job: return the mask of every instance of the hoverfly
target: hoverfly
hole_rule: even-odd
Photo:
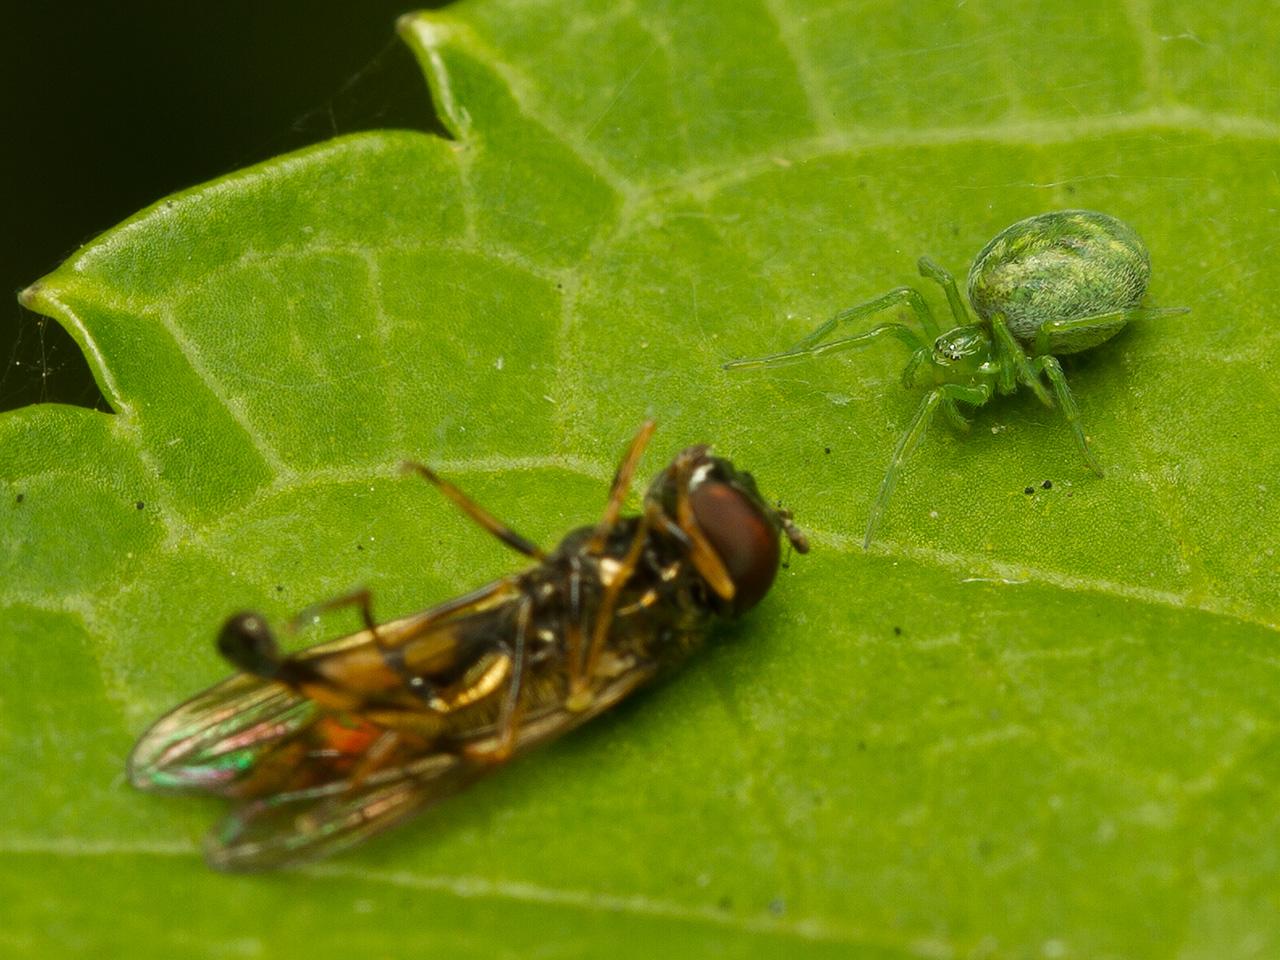
[[[297,653],[283,654],[262,615],[239,612],[228,620],[218,636],[219,651],[240,671],[166,714],[141,736],[128,761],[129,780],[140,789],[194,790],[229,798],[234,807],[208,836],[204,850],[211,866],[225,870],[256,870],[296,864],[339,852],[474,782],[506,761],[566,732],[608,709],[698,646],[712,620],[742,614],[765,596],[779,568],[780,532],[801,553],[808,545],[786,511],[767,505],[750,477],[700,445],[684,449],[651,483],[638,516],[621,516],[621,507],[654,423],[644,424],[617,469],[603,515],[597,524],[573,530],[549,553],[517,534],[423,464],[407,463],[486,530],[536,562],[531,567],[422,612],[381,624],[375,623],[367,590],[311,608],[359,605],[365,629]]]

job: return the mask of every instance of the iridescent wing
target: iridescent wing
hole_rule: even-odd
[[[309,861],[343,850],[460,790],[502,764],[485,755],[499,743],[494,710],[472,709],[464,722],[420,703],[421,722],[385,723],[377,712],[329,708],[281,683],[239,673],[177,707],[143,734],[129,759],[130,782],[143,789],[199,790],[230,798],[238,804],[213,830],[204,846],[210,865],[227,870],[265,869]],[[378,627],[383,644],[389,639],[416,662],[431,662],[451,676],[492,646],[507,613],[491,591],[484,602],[467,607],[450,605],[450,618],[433,618],[431,612]],[[556,682],[529,684],[530,701],[514,734],[512,757],[562,734],[613,705],[653,675],[654,667],[635,665],[605,683],[586,710],[569,711],[556,693]],[[303,652],[298,658],[323,664],[337,676],[364,676],[380,661],[368,630]]]
[[[281,766],[308,758],[288,756],[304,751],[324,756],[362,753],[372,738],[355,734],[362,722],[353,716],[326,710],[312,699],[282,683],[240,672],[192,698],[158,720],[140,737],[128,760],[129,781],[143,790],[198,790],[225,796],[250,796],[263,792],[262,767]],[[415,658],[451,669],[485,640],[483,626],[473,632],[473,647],[459,647],[455,625],[464,618],[491,618],[504,601],[500,590],[506,581],[498,581],[467,596],[416,615],[389,622],[379,627],[379,644],[414,650]],[[293,659],[306,662],[342,662],[351,672],[370,662],[382,662],[372,635],[367,630],[299,652]],[[327,730],[317,731],[316,723],[323,716]]]
[[[209,864],[220,870],[245,871],[268,869],[319,859],[350,847],[397,824],[424,807],[461,790],[490,769],[491,765],[468,761],[453,753],[438,752],[402,767],[380,772],[357,784],[341,780],[318,787],[264,797],[241,804],[216,825],[205,840],[204,851]]]
[[[131,752],[127,769],[130,782],[140,789],[200,790],[220,795],[235,795],[258,761],[270,749],[313,724],[317,711],[316,704],[281,684],[238,673],[189,700],[166,715],[145,732]]]
[[[460,791],[503,764],[483,758],[484,740],[471,743],[479,753],[437,749],[411,759],[400,760],[360,781],[340,780],[267,796],[240,804],[212,830],[205,843],[205,857],[214,868],[231,871],[253,871],[300,864],[340,852],[396,825],[421,810]],[[609,682],[598,694],[588,709],[575,713],[558,704],[525,719],[517,735],[513,757],[566,733],[616,704],[654,676],[657,666],[647,665],[630,670]]]

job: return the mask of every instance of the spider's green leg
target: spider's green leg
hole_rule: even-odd
[[[723,369],[784,365],[824,354],[869,344],[888,336],[896,337],[915,353],[926,349],[917,334],[907,326],[899,323],[885,323],[859,335],[823,343],[814,342],[812,335],[786,351],[757,358],[747,358],[725,362]]]
[[[991,394],[990,388],[984,384],[975,385],[943,384],[928,393],[921,403],[907,430],[898,441],[869,516],[863,546],[867,548],[874,536],[894,487],[903,464],[922,440],[937,409],[960,400],[976,406],[987,402]]]
[[[962,384],[943,384],[939,389],[944,393],[944,397],[950,401],[962,401],[975,407],[983,405],[990,400],[992,393],[991,387],[984,383],[970,385]]]
[[[1097,345],[1112,337],[1132,321],[1185,313],[1189,311],[1188,307],[1167,308],[1138,307],[1075,318],[1045,321],[1037,330],[1035,345],[1036,355],[1075,353]]]
[[[1103,470],[1091,451],[1080,420],[1080,413],[1075,400],[1067,385],[1061,366],[1056,358],[1050,355],[1040,357],[1033,361],[1034,366],[1045,373],[1052,387],[1059,405],[1088,467],[1099,476],[1103,476]]]
[[[942,402],[942,410],[954,428],[962,432],[968,432],[970,428],[970,421],[961,413],[954,400],[947,399]]]
[[[909,427],[899,440],[891,458],[889,466],[884,476],[877,496],[870,511],[863,544],[864,549],[869,547],[896,482],[902,464],[913,451],[927,431],[930,422],[943,398],[942,388],[937,388],[927,394],[920,405]]]
[[[999,355],[1000,368],[999,379],[999,388],[1002,393],[1012,393],[1018,382],[1025,383],[1046,406],[1052,406],[1052,399],[1040,381],[1023,348],[1011,334],[1002,315],[996,314],[989,318]]]
[[[927,256],[922,256],[918,261],[918,268],[921,275],[936,282],[943,287],[952,313],[957,325],[967,325],[973,322],[961,298],[954,278],[950,272]]]
[[[903,286],[894,289],[875,299],[841,310],[795,344],[793,349],[812,345],[821,341],[839,326],[857,321],[905,303],[914,313],[929,340],[937,337],[939,331],[938,326],[926,301],[914,288]]]
[[[910,389],[915,385],[914,378],[919,367],[930,359],[929,347],[922,346],[913,351],[907,364],[904,368],[901,375],[901,382],[905,388]]]

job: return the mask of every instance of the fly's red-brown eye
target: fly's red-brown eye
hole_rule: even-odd
[[[690,506],[700,529],[724,565],[735,587],[733,611],[740,614],[756,605],[768,591],[776,575],[779,563],[779,532],[749,497],[729,484],[717,481],[709,481],[700,484],[689,492]]]

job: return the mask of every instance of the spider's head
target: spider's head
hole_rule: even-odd
[[[984,365],[992,360],[992,342],[986,330],[976,324],[957,327],[939,336],[935,341],[928,359],[938,382],[953,382],[967,380],[980,372]]]

